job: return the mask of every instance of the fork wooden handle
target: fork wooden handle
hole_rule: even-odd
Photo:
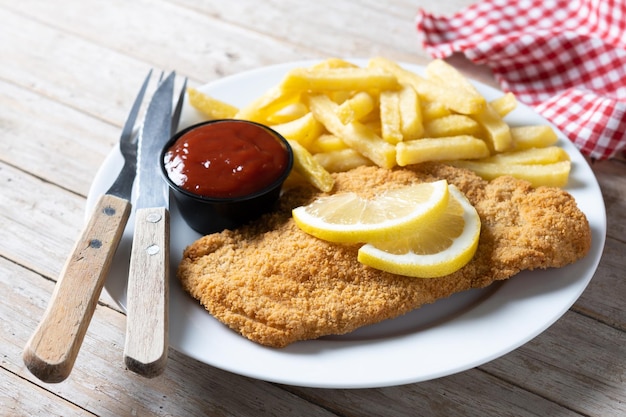
[[[128,281],[127,304],[127,326],[124,353],[124,361],[129,370],[146,377],[154,377],[162,373],[166,365],[169,343],[168,331],[169,267],[169,210],[162,208],[144,208],[136,210],[134,232]]]
[[[24,363],[35,376],[45,382],[53,383],[60,382],[67,378],[71,371],[100,296],[102,288],[129,217],[131,205],[129,201],[110,195],[104,195],[98,200],[91,217],[65,264],[58,280],[47,308],[41,321],[26,345],[23,354]]]

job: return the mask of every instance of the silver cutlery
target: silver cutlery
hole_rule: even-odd
[[[91,215],[62,270],[44,315],[25,347],[23,354],[24,363],[33,374],[44,382],[60,382],[67,378],[71,371],[100,296],[102,288],[131,212],[131,194],[136,170],[137,148],[137,139],[133,132],[136,121],[152,71],[149,72],[136,98],[121,134],[119,147],[124,159],[124,165],[117,178],[107,192],[99,198]]]

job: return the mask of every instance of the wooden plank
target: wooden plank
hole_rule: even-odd
[[[22,349],[41,316],[50,296],[54,283],[7,260],[0,258],[0,291],[4,296],[1,304],[3,360],[0,366],[0,375],[14,374],[31,382],[21,387],[22,398],[14,408],[33,398],[40,398],[42,388],[94,414],[101,416],[162,415],[186,416],[191,415],[227,415],[257,416],[261,414],[269,416],[293,415],[295,409],[300,416],[334,416],[331,412],[289,393],[275,385],[232,374],[197,362],[175,351],[170,351],[170,359],[165,373],[159,377],[147,379],[138,376],[124,368],[122,357],[125,320],[124,315],[105,307],[98,306],[71,375],[66,381],[56,384],[43,384],[27,371],[21,360]]]
[[[376,10],[382,15],[389,14],[393,14],[406,19],[412,19],[418,7],[437,15],[448,15],[457,12],[463,8],[480,0],[450,0],[434,2],[432,1],[425,1],[405,0],[382,3],[376,0],[352,0],[350,1],[360,7],[366,6]]]
[[[530,342],[500,359],[489,363],[481,367],[485,371],[535,393],[540,396],[558,403],[584,415],[605,416],[621,416],[623,412],[622,406],[626,401],[626,363],[615,358],[626,358],[626,333],[576,313],[568,312],[548,330]]]
[[[556,325],[527,345],[501,358],[480,367],[496,379],[474,370],[421,384],[415,384],[418,395],[411,395],[405,392],[400,398],[412,398],[415,402],[404,404],[379,398],[381,390],[371,390],[353,395],[336,394],[332,391],[313,392],[299,389],[293,391],[317,401],[325,401],[326,407],[352,411],[357,415],[380,415],[381,411],[375,404],[385,404],[385,409],[396,415],[406,414],[413,410],[423,411],[425,415],[470,415],[480,408],[482,415],[502,415],[500,410],[505,409],[512,415],[586,415],[618,416],[622,411],[617,407],[625,401],[624,379],[626,368],[623,362],[615,364],[614,358],[626,357],[626,339],[624,333],[574,313],[568,313]],[[452,401],[450,392],[459,397],[450,404],[445,402],[443,398]],[[422,388],[426,385],[434,385],[433,392]],[[409,388],[398,386],[398,391]],[[536,386],[541,386],[543,390],[537,391]],[[372,403],[361,398],[371,399]],[[513,384],[508,386],[504,381]]]
[[[3,36],[12,41],[3,43],[3,64],[0,68],[0,78],[6,82],[11,83],[68,106],[80,112],[92,115],[96,118],[121,127],[132,104],[134,97],[150,67],[150,65],[111,49],[89,42],[62,29],[58,29],[23,15],[0,8],[0,18]],[[43,107],[35,114],[27,116],[34,118],[47,113],[48,109]],[[19,107],[26,111],[33,99],[28,99]],[[111,144],[118,136],[109,137],[106,143]],[[39,5],[31,5],[33,10],[39,10]],[[94,132],[98,132],[99,124],[93,126]]]
[[[285,1],[267,1],[262,8],[253,0],[226,2],[215,0],[198,3],[191,0],[178,0],[177,3],[196,10],[208,16],[213,16],[237,26],[255,28],[261,35],[285,40],[293,45],[314,50],[321,57],[354,57],[367,58],[371,56],[384,55],[389,58],[412,62],[425,59],[426,55],[418,47],[418,37],[413,20],[418,8],[404,14],[408,9],[406,5],[393,13],[386,12],[381,19],[380,7],[394,7],[384,3],[371,4],[365,7],[344,1],[320,0],[313,2]],[[285,10],[289,10],[289,19],[285,19]]]
[[[0,142],[0,161],[7,163],[49,182],[82,195],[86,195],[97,169],[116,143],[119,136],[119,128],[90,117],[85,114],[19,87],[0,81],[0,89],[4,92],[0,96],[0,106],[3,110],[0,134],[4,138]],[[35,191],[36,189],[20,187],[14,198],[23,199],[22,194]]]
[[[0,164],[0,183],[5,184],[0,195],[0,228],[3,232],[3,237],[0,241],[0,255],[12,261],[20,264],[47,277],[56,279],[67,256],[71,249],[83,223],[84,207],[85,199],[34,177],[30,176],[11,166]]]
[[[626,176],[624,176],[624,172],[626,165],[626,161],[617,159],[590,163],[592,167],[600,185],[603,194],[607,215],[607,235],[622,241],[626,241],[626,199],[624,199],[624,190],[626,190]]]
[[[78,236],[84,221],[85,200],[79,196],[24,173],[13,167],[0,163],[0,183],[5,184],[0,195],[0,230],[3,230],[3,237],[0,241],[0,255],[29,269],[35,271],[52,280],[56,280],[66,259]],[[117,304],[103,291],[100,302],[118,309]]]
[[[574,310],[619,329],[626,330],[626,311],[623,297],[626,292],[626,281],[623,273],[626,269],[626,260],[623,255],[626,251],[626,201],[623,196],[626,189],[626,178],[623,174],[625,162],[617,160],[595,162],[591,164],[602,190],[607,216],[607,238],[602,258],[597,271],[588,287],[574,306]]]
[[[343,390],[315,389],[291,387],[286,388],[291,392],[304,397],[340,414],[365,417],[370,416],[425,416],[440,417],[493,416],[535,417],[540,416],[581,416],[567,408],[510,384],[477,369],[430,381],[396,387],[371,389]]]
[[[3,382],[0,385],[0,409],[3,415],[10,416],[46,417],[53,416],[76,417],[84,417],[92,414],[87,412],[78,406],[57,396],[53,393],[45,389],[32,384],[20,377],[0,368],[0,380]]]
[[[626,281],[623,276],[626,269],[626,260],[623,256],[626,252],[626,243],[609,237],[606,242],[601,261],[595,274],[588,286],[572,308],[572,310],[588,316],[622,331],[626,331],[626,310],[624,306],[624,294],[626,294]]]
[[[63,34],[57,37],[78,36],[93,46],[71,51],[84,61],[83,67],[76,74],[91,74],[92,66],[102,66],[109,69],[114,68],[118,60],[107,59],[104,63],[94,50],[100,50],[95,45],[126,54],[151,66],[167,70],[174,69],[190,78],[206,82],[230,74],[279,62],[291,61],[308,57],[320,57],[319,53],[307,46],[299,46],[285,42],[273,36],[265,36],[239,25],[232,25],[219,18],[196,13],[195,7],[190,9],[166,2],[151,2],[147,0],[126,1],[122,0],[96,0],[88,2],[77,0],[66,0],[63,7],[55,7],[52,3],[33,0],[26,0],[22,3],[2,0],[0,5],[6,9],[46,24]],[[130,74],[138,77],[145,76],[143,69],[140,74]],[[110,58],[112,54],[106,54],[104,58]],[[67,58],[59,60],[67,62]]]

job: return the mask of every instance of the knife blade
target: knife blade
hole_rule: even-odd
[[[135,100],[120,136],[119,146],[124,160],[124,164],[114,183],[98,200],[87,223],[81,233],[61,272],[46,310],[38,326],[25,346],[23,353],[23,361],[32,374],[44,382],[55,383],[65,380],[70,374],[86,332],[93,315],[116,250],[117,250],[130,214],[132,188],[135,177],[137,146],[136,136],[133,130],[152,72],[151,70],[145,79]]]
[[[166,365],[169,343],[168,301],[169,297],[169,190],[160,173],[159,158],[162,148],[171,136],[173,92],[175,75],[173,71],[158,87],[148,107],[142,131],[139,139],[134,230],[129,270],[127,293],[127,322],[124,352],[124,361],[128,369],[143,376],[151,378],[162,373]]]

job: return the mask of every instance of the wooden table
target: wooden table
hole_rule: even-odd
[[[114,147],[136,90],[149,68],[174,69],[196,86],[236,73],[266,65],[311,58],[384,56],[405,62],[424,63],[430,59],[421,49],[413,21],[419,6],[436,13],[451,13],[473,2],[469,0],[428,1],[424,0],[276,1],[114,0],[0,1],[0,312],[1,320],[0,415],[124,416],[285,415],[345,416],[386,415],[469,416],[614,416],[626,414],[626,256],[626,165],[621,159],[592,163],[606,201],[608,233],[604,254],[594,279],[573,307],[544,333],[509,354],[472,370],[434,380],[395,387],[347,390],[302,388],[275,384],[240,376],[201,363],[172,350],[165,375],[147,380],[126,370],[122,361],[126,316],[103,294],[71,376],[60,384],[45,384],[31,375],[22,362],[22,349],[43,314],[61,268],[83,224],[86,196],[99,166]],[[486,70],[469,66],[462,68],[476,78],[492,82]]]

